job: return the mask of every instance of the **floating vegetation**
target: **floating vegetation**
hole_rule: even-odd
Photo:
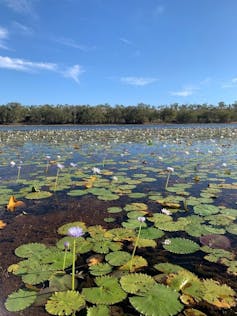
[[[236,202],[237,184],[236,142],[237,136],[236,129],[231,127],[212,128],[206,127],[145,127],[122,127],[73,129],[55,128],[50,129],[40,128],[27,131],[15,130],[0,131],[0,137],[2,149],[0,157],[1,189],[0,206],[2,210],[0,224],[1,233],[9,229],[14,221],[22,223],[30,218],[27,214],[41,217],[41,212],[46,216],[52,212],[51,220],[54,242],[45,236],[44,244],[39,233],[38,242],[31,242],[31,231],[28,243],[16,247],[15,254],[19,259],[8,267],[8,272],[21,279],[21,288],[8,296],[4,307],[11,312],[26,310],[33,304],[44,306],[46,315],[70,315],[81,314],[91,316],[123,315],[170,316],[174,315],[197,316],[213,315],[237,312],[236,297],[237,286],[232,278],[237,276],[236,240],[237,230],[237,206]],[[67,219],[59,228],[56,223],[58,211],[62,222],[62,211]],[[68,233],[72,228],[84,231],[80,236]],[[55,240],[56,230],[61,237]],[[55,224],[52,219],[55,213]]]

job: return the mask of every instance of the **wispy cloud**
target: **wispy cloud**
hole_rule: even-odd
[[[9,33],[7,29],[0,26],[0,48],[4,49],[8,49],[6,43],[4,42],[8,39]]]
[[[127,76],[129,77],[124,77],[120,78],[120,80],[121,82],[129,85],[138,86],[145,86],[153,83],[157,81],[159,79],[154,78],[144,77],[139,77]]]
[[[70,78],[74,80],[75,82],[80,83],[79,80],[79,76],[84,72],[85,72],[80,65],[75,65],[71,67],[70,67],[65,71],[63,73],[64,76]]]
[[[184,86],[181,90],[177,91],[173,91],[169,93],[174,96],[185,97],[192,95],[198,90],[200,89],[199,85],[203,84],[201,83],[198,85],[190,85]]]
[[[237,86],[237,77],[236,77],[234,78],[233,78],[227,82],[225,83],[220,87],[224,88],[236,88]]]
[[[53,63],[35,62],[27,61],[22,59],[16,58],[12,58],[5,56],[0,56],[0,68],[4,68],[11,69],[19,71],[23,71],[30,72],[37,70],[47,70],[56,71],[57,69],[57,65]]]
[[[70,47],[81,50],[82,51],[87,52],[94,49],[95,47],[81,44],[77,43],[74,39],[62,37],[60,38],[54,38],[53,40],[58,43],[62,45]]]
[[[16,30],[22,34],[26,35],[30,35],[34,33],[33,29],[23,24],[16,21],[15,20],[12,24],[15,30]]]
[[[33,13],[34,10],[33,9],[32,5],[33,1],[31,0],[1,0],[1,2],[5,3],[7,7],[8,7],[14,11],[18,13],[22,13],[26,14]]]
[[[185,91],[185,89],[183,90],[178,91],[169,93],[174,96],[186,97],[192,95],[193,93],[193,91],[191,90],[186,89]]]
[[[3,68],[18,71],[22,71],[32,73],[36,73],[40,71],[52,71],[60,74],[64,76],[65,77],[73,79],[76,83],[79,83],[79,75],[81,75],[84,71],[81,66],[76,64],[71,67],[64,69],[57,64],[56,63],[38,62],[34,62],[22,59],[17,58],[13,58],[5,56],[0,56],[0,68]]]
[[[120,37],[120,41],[125,44],[128,45],[132,45],[133,43],[129,40],[126,38],[122,37],[121,39]]]

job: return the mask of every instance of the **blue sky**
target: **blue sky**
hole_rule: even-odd
[[[220,100],[230,104],[237,100],[237,29],[236,25],[237,7],[237,0],[0,0],[0,104],[11,102],[19,102],[24,105],[57,104],[88,104],[92,105],[108,103],[113,104],[135,105],[141,102],[152,105],[171,104],[175,102],[188,104],[193,103],[202,103],[217,104]]]

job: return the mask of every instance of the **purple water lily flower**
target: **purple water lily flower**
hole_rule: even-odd
[[[80,237],[84,235],[83,229],[77,226],[73,227],[70,227],[68,230],[68,235],[72,237]]]

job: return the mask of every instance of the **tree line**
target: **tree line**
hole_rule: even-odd
[[[237,100],[232,104],[226,104],[223,102],[219,102],[218,105],[202,104],[180,104],[176,103],[169,105],[164,105],[157,107],[142,103],[135,106],[127,106],[121,105],[111,106],[108,104],[101,104],[96,106],[84,105],[48,105],[24,106],[16,102],[12,102],[4,105],[0,105],[0,124],[70,124],[135,124],[158,123],[221,123],[237,122]]]

